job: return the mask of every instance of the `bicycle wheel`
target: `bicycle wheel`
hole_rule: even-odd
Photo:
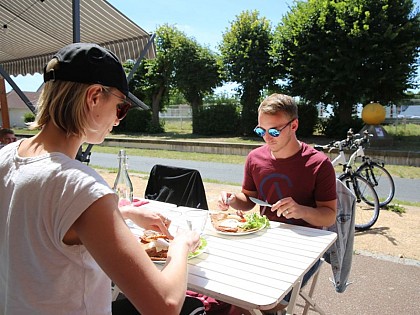
[[[379,203],[380,207],[383,207],[391,202],[394,196],[395,192],[395,185],[391,175],[384,167],[375,162],[371,162],[370,163],[364,162],[356,171],[356,173],[368,180],[374,188],[377,194],[379,199]]]
[[[348,174],[343,174],[338,178],[356,195],[356,203],[354,217],[355,215],[355,229],[360,231],[368,229],[374,225],[378,218],[379,214],[379,200],[377,195],[374,189],[369,182],[364,178],[359,175],[355,174],[352,175]]]

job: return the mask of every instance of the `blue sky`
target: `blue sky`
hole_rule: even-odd
[[[171,1],[167,0],[144,1],[132,0],[108,0],[111,4],[133,21],[148,32],[152,32],[159,26],[166,23],[174,25],[189,36],[195,38],[198,42],[215,50],[217,45],[222,39],[222,34],[230,26],[231,22],[235,20],[237,15],[246,10],[258,10],[261,16],[265,17],[272,22],[273,25],[277,25],[280,21],[282,16],[287,13],[289,5],[293,4],[292,0],[224,0],[202,1],[175,0]],[[140,8],[137,10],[132,10],[136,7]]]
[[[157,27],[163,24],[167,24],[174,25],[188,36],[193,37],[201,44],[216,50],[218,45],[222,40],[222,35],[241,12],[248,10],[258,10],[261,16],[265,17],[271,22],[274,28],[280,21],[282,17],[289,11],[289,7],[293,5],[293,0],[188,0],[156,0],[152,1],[136,0],[108,0],[113,6],[145,30],[151,34]],[[34,91],[39,87],[42,82],[42,76],[38,74],[33,76],[29,75],[15,77],[13,78],[22,91]],[[420,0],[413,1],[418,9]],[[10,92],[10,86],[6,83],[6,90]],[[225,89],[229,91],[229,85]]]
[[[165,24],[175,25],[180,30],[190,37],[194,37],[200,44],[207,46],[214,50],[217,50],[217,45],[222,41],[222,35],[239,14],[246,10],[257,10],[272,23],[273,27],[279,23],[283,15],[288,12],[289,5],[293,4],[293,0],[214,0],[210,1],[206,0],[156,0],[152,1],[126,0],[108,0],[108,2],[134,22],[148,32],[151,33],[159,26]],[[22,91],[34,91],[42,84],[42,76],[39,74],[32,76],[31,75],[12,77]],[[6,92],[10,91],[10,86],[6,83]]]

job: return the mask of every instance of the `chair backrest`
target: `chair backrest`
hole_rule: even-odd
[[[178,206],[184,206],[208,210],[208,206],[204,187],[200,173],[194,169],[183,168],[157,164],[152,167],[145,193],[145,198],[160,201],[176,204]]]

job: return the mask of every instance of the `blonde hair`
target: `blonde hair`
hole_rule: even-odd
[[[30,129],[34,129],[41,128],[51,121],[57,127],[64,131],[67,136],[83,136],[88,126],[88,120],[86,99],[88,88],[92,85],[88,84],[73,82],[56,80],[58,81],[49,81],[45,84],[38,101],[37,112],[34,123],[30,125]],[[55,57],[47,65],[47,71],[51,70],[58,69],[59,63]]]
[[[258,108],[258,112],[261,113],[269,114],[273,115],[279,112],[282,112],[289,116],[289,119],[298,118],[298,108],[296,103],[293,98],[287,95],[283,94],[279,94],[275,93],[265,98]]]

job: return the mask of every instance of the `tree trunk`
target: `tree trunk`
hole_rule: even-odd
[[[348,126],[350,127],[352,123],[353,108],[353,104],[343,102],[339,104],[338,111],[338,115],[340,123],[340,125],[344,126]]]
[[[243,94],[241,98],[241,102],[243,107],[242,110],[242,114],[241,121],[242,119],[241,127],[241,131],[243,135],[248,135],[252,134],[252,132],[257,123],[258,118],[257,116],[259,103],[260,89],[253,87],[244,87]]]
[[[153,131],[154,130],[159,130],[160,128],[159,114],[161,101],[166,88],[164,87],[160,87],[156,94],[155,93],[152,97],[152,119],[151,123]]]
[[[192,108],[192,133],[194,134],[196,130],[196,124],[199,123],[196,119],[197,119],[197,115],[200,107],[203,105],[203,101],[201,97],[199,96],[198,96],[191,100],[190,104]]]

